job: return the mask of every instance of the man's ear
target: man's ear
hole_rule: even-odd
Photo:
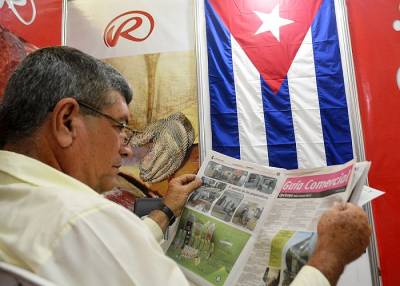
[[[79,105],[74,98],[64,98],[58,102],[54,108],[53,111],[51,126],[54,137],[58,143],[62,148],[69,147],[77,136],[77,130],[79,119]]]

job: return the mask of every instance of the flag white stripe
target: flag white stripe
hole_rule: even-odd
[[[232,57],[236,97],[239,135],[240,149],[240,159],[265,165],[269,165],[264,116],[261,89],[260,74],[239,45],[231,35]]]
[[[320,113],[317,87],[314,60],[313,48],[312,43],[311,28],[305,37],[301,46],[288,72],[288,82],[292,112],[293,121],[298,161],[298,168],[307,168],[321,166],[326,166],[326,158],[323,134]]]

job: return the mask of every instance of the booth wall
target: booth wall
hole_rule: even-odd
[[[399,130],[400,122],[400,36],[400,0],[347,0],[351,38],[356,75],[365,146],[366,158],[373,162],[369,177],[369,185],[387,193],[373,202],[373,209],[380,260],[380,266],[383,285],[388,286],[400,285],[400,277],[397,273],[400,250],[398,239],[400,235],[400,172],[398,164],[400,163],[400,134]]]

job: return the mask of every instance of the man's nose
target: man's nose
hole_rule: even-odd
[[[131,158],[133,155],[133,150],[131,146],[129,145],[131,144],[124,145],[122,144],[120,149],[120,153],[123,158]]]

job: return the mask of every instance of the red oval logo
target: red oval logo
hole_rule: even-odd
[[[31,8],[31,17],[28,19],[24,19],[21,15],[16,6],[22,6],[20,7],[29,6],[26,0],[0,0],[0,9],[2,9],[5,2],[8,6],[8,7],[21,23],[25,25],[30,25],[35,20],[36,16],[36,7],[34,1],[35,0],[30,0]]]
[[[154,19],[150,13],[143,11],[128,11],[114,18],[106,27],[104,31],[104,37],[103,35],[104,42],[107,47],[114,47],[117,43],[121,37],[134,42],[140,42],[145,40],[149,37],[152,32],[154,28]]]

